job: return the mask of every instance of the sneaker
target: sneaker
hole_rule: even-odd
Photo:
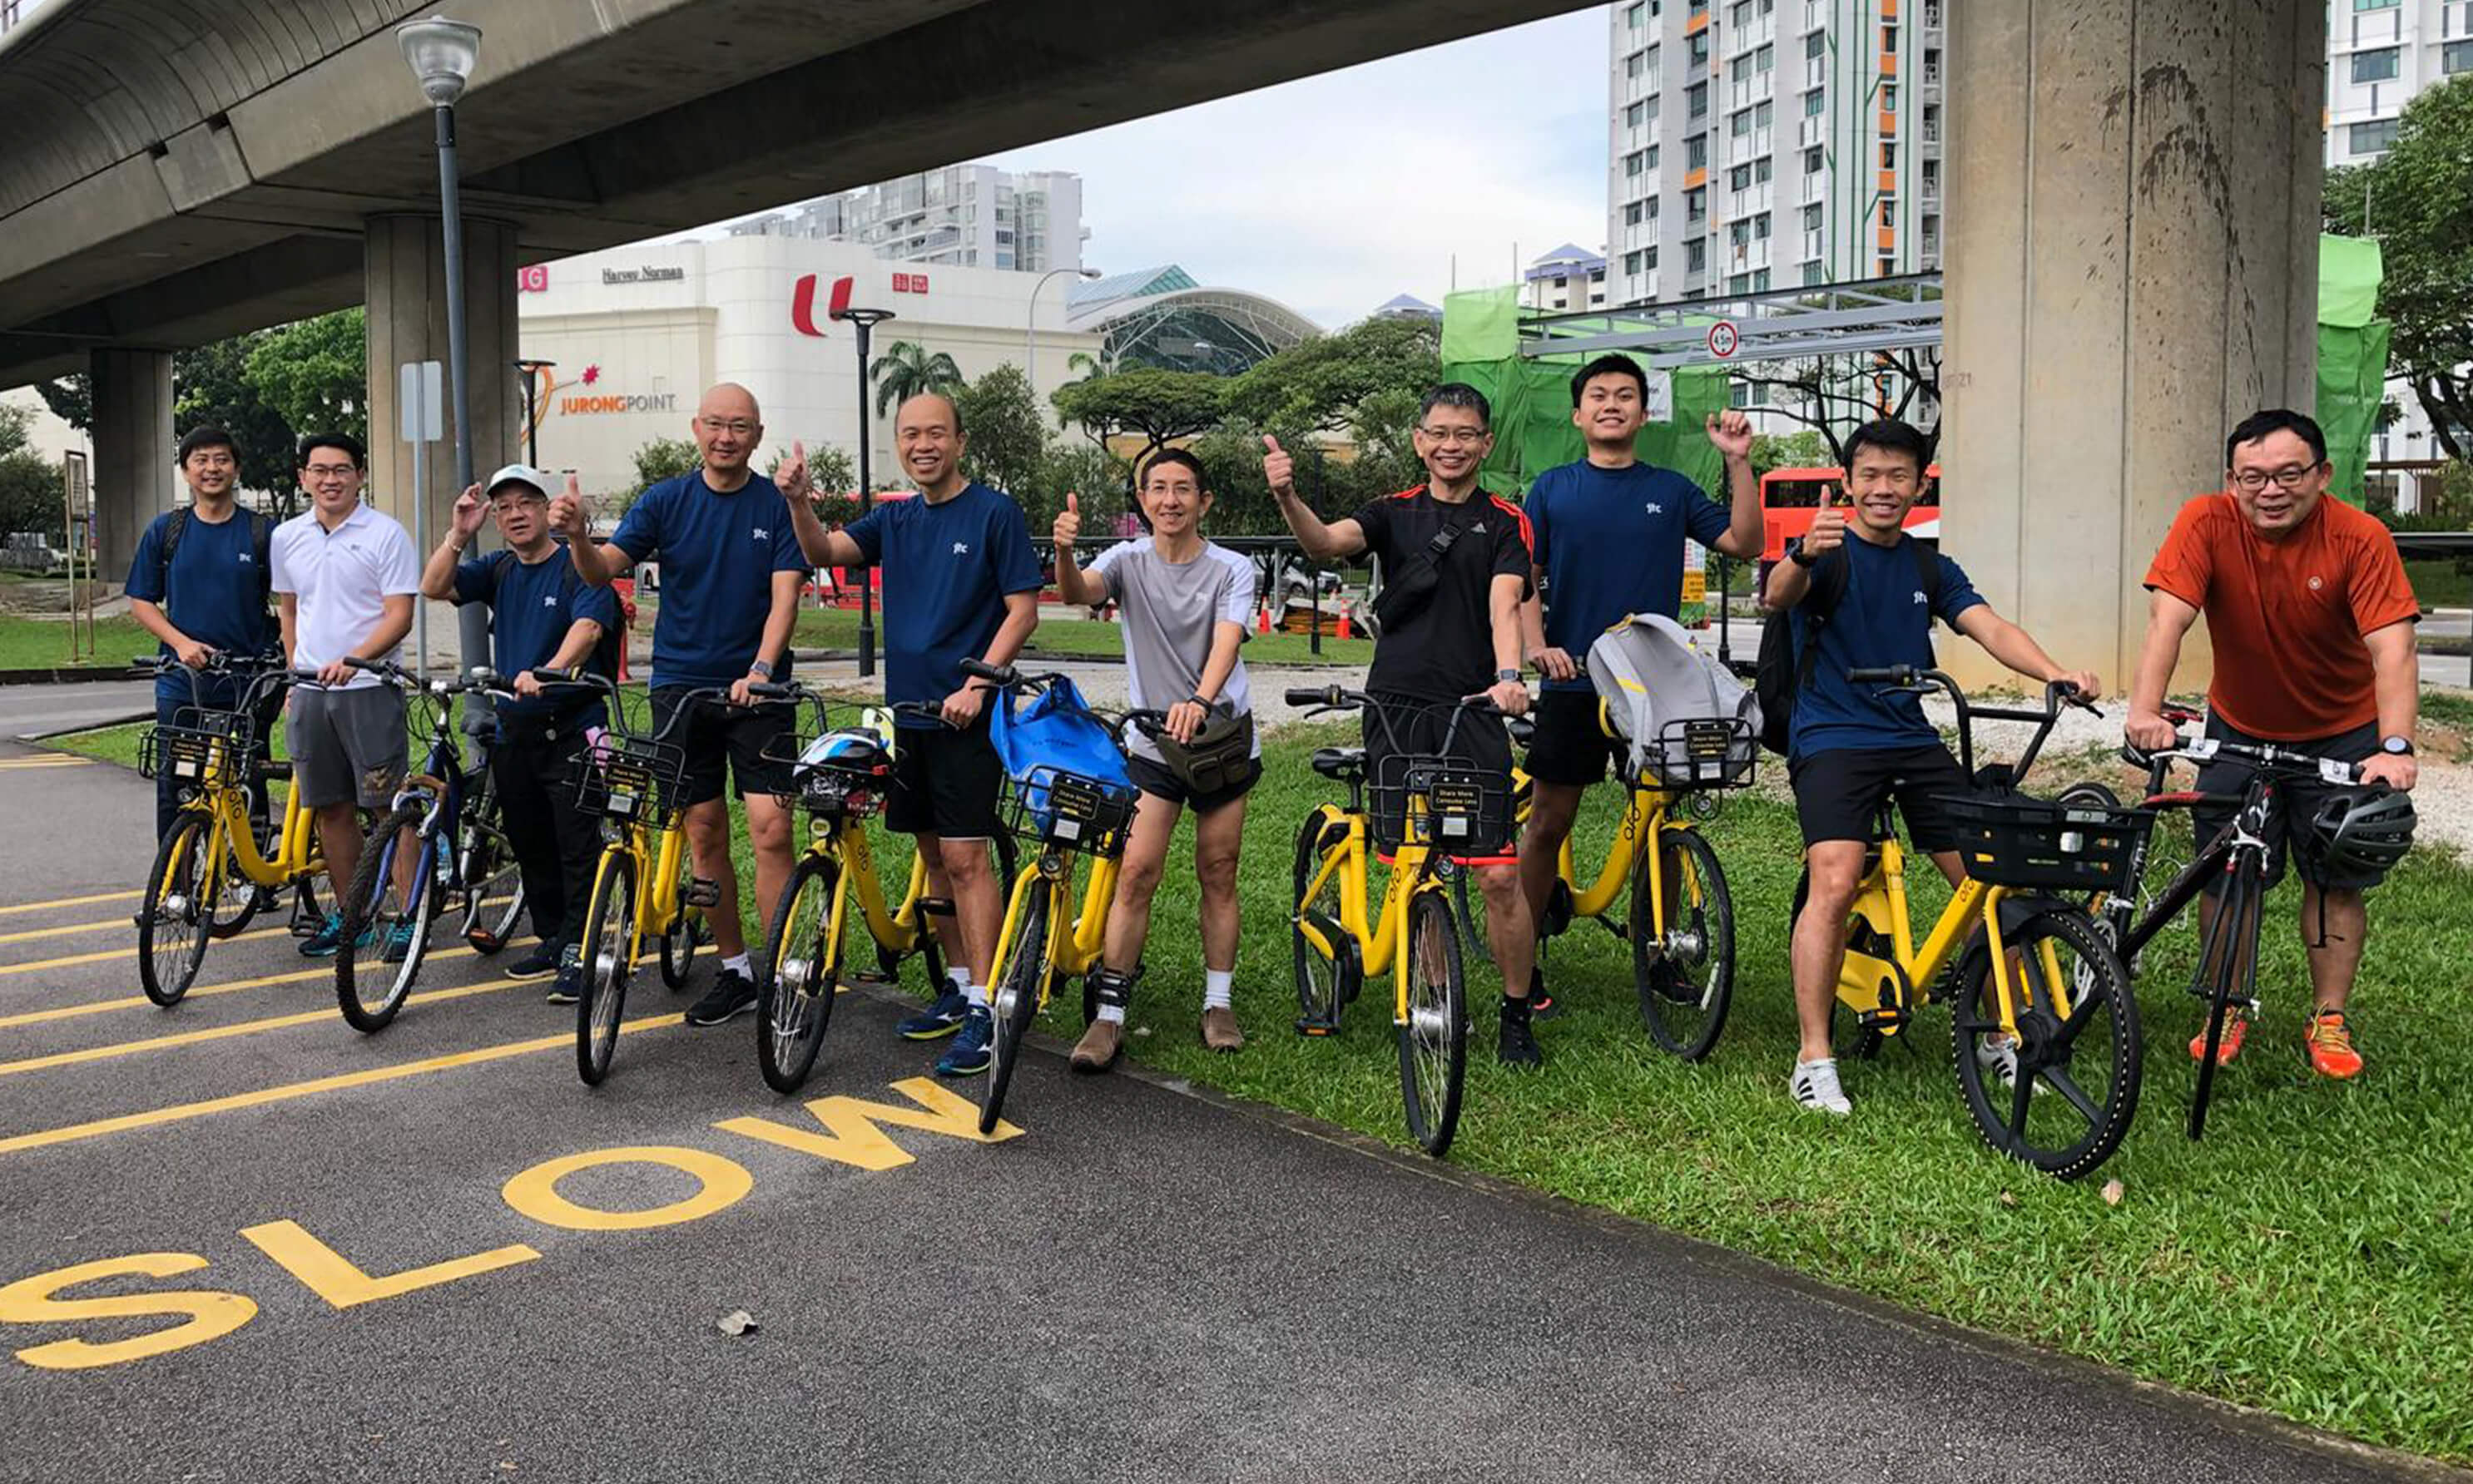
[[[724,969],[719,973],[711,990],[686,1012],[684,1017],[687,1023],[699,1026],[718,1025],[754,1009],[757,999],[757,989],[747,977],[732,969]]]
[[[1103,1073],[1112,1068],[1121,1054],[1124,1031],[1123,1023],[1102,1019],[1092,1022],[1071,1052],[1068,1064],[1073,1072],[1087,1074]]]
[[[2219,1067],[2230,1065],[2243,1047],[2248,1017],[2234,1011],[2226,1016],[2218,1048],[2217,1064]],[[2190,1041],[2189,1051],[2194,1063],[2204,1060],[2206,1033],[2203,1028]]]
[[[1533,966],[1526,1001],[1531,1018],[1548,1018],[1559,1014],[1559,1005],[1547,988],[1542,964]]]
[[[1531,1009],[1525,1001],[1506,999],[1503,1003],[1499,1031],[1498,1060],[1505,1065],[1523,1068],[1542,1067],[1545,1058],[1531,1029]]]
[[[560,970],[564,950],[562,944],[543,942],[504,969],[507,978],[529,979],[552,975]]]
[[[401,963],[408,957],[415,936],[415,926],[411,922],[396,923],[388,929],[382,954],[382,961],[388,963]]]
[[[1842,1089],[1834,1057],[1796,1064],[1789,1084],[1791,1095],[1800,1106],[1808,1110],[1826,1113],[1842,1117],[1851,1114],[1851,1102]]]
[[[1203,1043],[1210,1050],[1220,1053],[1233,1053],[1242,1049],[1246,1040],[1237,1024],[1232,1009],[1228,1007],[1211,1007],[1203,1012],[1200,1022],[1200,1037]]]
[[[934,1067],[937,1075],[947,1077],[973,1076],[986,1072],[992,1061],[991,1041],[993,1031],[992,1014],[986,1006],[970,1005],[952,1041]]]
[[[343,934],[343,921],[339,913],[329,913],[319,930],[300,945],[300,952],[304,956],[318,958],[333,957],[338,953]],[[354,944],[356,950],[368,947],[374,941],[372,929],[365,927]]]
[[[2364,1069],[2364,1060],[2352,1044],[2346,1015],[2341,1010],[2319,1010],[2313,1014],[2305,1039],[2306,1053],[2313,1069],[2323,1076],[2339,1080],[2352,1079]]]
[[[562,1005],[576,1004],[581,998],[583,976],[580,964],[566,963],[559,968],[555,981],[545,995],[546,1003]]]
[[[2005,1034],[1996,1032],[1978,1037],[1974,1051],[1980,1068],[1994,1075],[2004,1088],[2014,1087],[2017,1073],[2016,1044]]]
[[[901,1038],[916,1041],[937,1040],[951,1035],[961,1029],[972,1004],[962,992],[948,988],[925,1010],[900,1022],[896,1030]]]

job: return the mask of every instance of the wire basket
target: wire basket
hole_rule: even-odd
[[[1969,875],[1994,885],[2022,889],[2059,889],[2073,893],[2125,889],[2134,848],[2152,826],[2154,810],[2079,803],[2062,804],[2017,795],[1982,796],[1950,795],[1939,799],[1957,829],[1961,858]]]
[[[175,711],[175,725],[155,727],[140,738],[139,769],[149,778],[169,776],[183,786],[202,788],[229,786],[233,758],[248,756],[254,741],[252,720],[247,712],[182,707]]]
[[[894,784],[894,770],[890,754],[881,753],[867,761],[838,759],[803,762],[804,751],[818,739],[801,739],[794,733],[786,733],[767,745],[760,754],[787,787],[776,795],[787,805],[802,808],[819,820],[865,820],[881,814]]]
[[[1673,792],[1745,787],[1753,781],[1759,751],[1758,736],[1746,718],[1679,718],[1664,724],[1653,741],[1634,747],[1636,775],[1643,784]]]
[[[1471,766],[1465,760],[1443,754],[1397,754],[1379,759],[1370,783],[1371,821],[1377,850],[1387,856],[1407,843],[1456,856],[1485,856],[1507,850],[1514,813],[1511,780],[1504,773]]]
[[[1044,846],[1067,849],[1109,859],[1122,854],[1140,796],[1132,785],[1073,773],[1051,765],[1036,765],[1015,781],[1006,806],[1006,827],[1019,838]]]
[[[605,734],[587,754],[577,781],[577,804],[584,812],[623,824],[642,824],[664,828],[685,806],[685,751],[681,745]]]

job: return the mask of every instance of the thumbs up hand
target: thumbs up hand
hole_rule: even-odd
[[[794,441],[791,461],[781,468],[778,485],[783,495],[794,505],[812,496],[809,472],[803,442]]]
[[[1078,493],[1068,492],[1065,507],[1056,516],[1052,528],[1052,539],[1060,554],[1070,553],[1077,539],[1081,524],[1078,510]]]
[[[1844,509],[1832,503],[1814,512],[1813,523],[1802,544],[1803,553],[1815,560],[1843,545],[1847,522]]]
[[[1294,495],[1293,458],[1283,449],[1275,437],[1265,434],[1262,441],[1266,453],[1263,464],[1264,475],[1267,485],[1276,496],[1289,497]]]

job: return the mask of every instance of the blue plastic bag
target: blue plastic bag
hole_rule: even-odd
[[[1009,696],[998,704],[991,720],[991,738],[1024,807],[1044,834],[1053,824],[1049,796],[1056,774],[1069,774],[1094,782],[1123,802],[1135,793],[1125,760],[1109,727],[1092,714],[1085,697],[1070,681],[1061,678],[1016,710]]]

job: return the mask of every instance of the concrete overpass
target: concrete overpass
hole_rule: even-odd
[[[1947,515],[1948,537],[1991,595],[2054,643],[2123,673],[2140,626],[2135,580],[2173,504],[2217,477],[2221,427],[2252,406],[2311,400],[2325,15],[2312,0],[1947,0],[1950,41],[1946,85],[1950,145],[1945,463],[1969,498]],[[459,114],[467,175],[476,459],[486,467],[516,447],[514,276],[521,263],[619,243],[1576,9],[1566,0],[472,0],[450,9],[487,32],[481,71]],[[427,119],[389,32],[425,8],[407,0],[57,0],[0,43],[0,112],[12,131],[0,166],[0,388],[84,367],[96,376],[99,532],[107,570],[124,562],[138,527],[170,497],[170,349],[358,301],[370,305],[373,426],[393,427],[393,366],[444,353],[444,300]],[[409,467],[390,439],[375,454],[378,497],[404,515]],[[1483,77],[1437,80],[1482,96]],[[1885,23],[1899,0],[1867,0]]]

